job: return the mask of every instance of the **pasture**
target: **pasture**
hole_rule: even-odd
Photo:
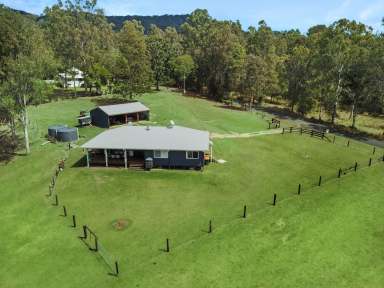
[[[33,125],[33,154],[27,157],[19,156],[7,165],[0,166],[0,180],[3,184],[0,205],[2,212],[1,241],[0,279],[10,287],[28,286],[61,287],[211,287],[309,287],[376,287],[384,281],[380,273],[384,263],[378,255],[382,250],[383,226],[376,220],[382,218],[383,188],[379,181],[384,176],[381,162],[337,179],[338,169],[352,167],[355,162],[366,167],[371,156],[376,160],[384,153],[380,148],[372,156],[372,147],[355,141],[347,148],[347,139],[337,136],[335,144],[303,135],[285,134],[268,135],[246,138],[214,139],[214,158],[227,160],[224,164],[212,163],[203,172],[172,170],[135,171],[122,169],[86,168],[83,164],[83,152],[79,147],[66,152],[66,145],[58,144],[43,145],[47,125],[61,123],[75,126],[75,117],[80,110],[89,109],[97,104],[89,98],[56,102],[31,108],[30,113]],[[173,119],[177,124],[221,134],[254,132],[267,130],[266,115],[227,109],[207,100],[184,97],[176,93],[163,91],[144,95],[140,100],[151,108],[151,124],[166,124]],[[121,272],[118,278],[108,275],[109,269],[97,254],[89,251],[79,238],[82,226],[86,224],[97,234],[102,245],[119,263]],[[59,159],[68,155],[66,167],[57,180],[56,191],[60,203],[59,207],[52,206],[53,200],[46,196],[50,179]],[[102,130],[94,127],[81,128],[79,145]],[[76,229],[70,227],[70,217],[62,217],[61,205],[66,205],[69,216],[76,214],[78,225]],[[166,238],[170,239],[170,253],[164,252]],[[277,206],[271,206],[273,194],[277,194]],[[209,220],[213,223],[213,233],[207,233]],[[242,218],[244,205],[247,205],[247,218]],[[301,196],[296,195],[298,184],[302,185]],[[319,176],[322,176],[322,185],[318,187]],[[115,227],[118,221],[124,227]],[[371,251],[372,247],[377,247],[378,251]]]

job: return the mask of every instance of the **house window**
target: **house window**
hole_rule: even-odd
[[[186,154],[186,158],[189,159],[199,159],[199,152],[197,151],[187,151]]]
[[[164,150],[155,150],[154,153],[154,158],[161,158],[165,159],[168,158],[168,151]]]

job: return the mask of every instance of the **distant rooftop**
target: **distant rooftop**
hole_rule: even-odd
[[[104,111],[107,115],[112,116],[117,115],[134,113],[139,112],[149,111],[150,109],[141,103],[139,102],[134,102],[130,103],[119,104],[113,105],[101,106],[97,107]]]
[[[84,73],[80,70],[74,67],[73,67],[67,71],[63,73],[59,73],[59,76],[63,78],[69,78],[73,76],[73,78],[84,78]]]
[[[101,133],[83,145],[82,148],[93,149],[116,149],[139,150],[157,150],[180,151],[208,151],[210,143],[209,136],[209,132],[179,126],[167,127],[149,126],[151,127],[139,126],[129,126],[125,126],[108,130]]]

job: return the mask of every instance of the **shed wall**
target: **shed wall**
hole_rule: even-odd
[[[109,128],[109,119],[108,115],[99,108],[94,108],[96,109],[91,110],[90,113],[92,120],[92,124],[98,127],[105,128]]]

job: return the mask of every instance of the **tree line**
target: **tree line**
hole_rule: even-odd
[[[52,84],[43,80],[53,79],[61,72],[69,72],[74,67],[84,72],[86,89],[101,91],[106,86],[109,93],[132,98],[154,86],[159,89],[160,85],[175,86],[205,95],[211,99],[228,103],[239,103],[245,107],[255,107],[267,99],[283,99],[290,109],[304,115],[317,108],[320,120],[325,114],[332,116],[330,121],[334,124],[339,109],[348,109],[351,114],[351,126],[355,128],[356,118],[361,113],[383,114],[384,110],[384,35],[375,33],[372,29],[364,24],[342,19],[328,26],[322,25],[311,27],[305,35],[298,30],[274,31],[264,21],[260,21],[257,27],[249,27],[245,32],[239,22],[215,20],[206,10],[195,10],[180,27],[179,31],[170,27],[162,29],[152,25],[146,34],[142,24],[136,20],[126,21],[118,31],[108,21],[102,10],[97,8],[97,0],[65,0],[45,9],[38,21],[32,17],[26,17],[0,5],[0,121],[7,124],[15,136],[18,123],[23,127],[26,149],[29,153],[27,106],[49,101],[52,94]]]

